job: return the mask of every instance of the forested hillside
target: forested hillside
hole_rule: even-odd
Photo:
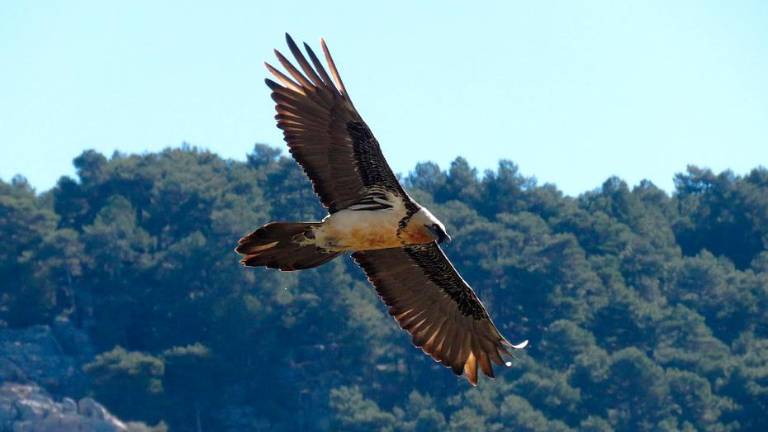
[[[403,181],[413,196],[445,222],[454,241],[445,246],[446,252],[492,313],[499,328],[511,340],[532,342],[495,380],[482,380],[476,389],[411,346],[408,334],[398,329],[359,270],[347,256],[314,270],[290,273],[240,267],[233,248],[240,236],[271,220],[312,220],[324,214],[300,168],[273,148],[258,144],[245,162],[225,161],[215,154],[186,147],[154,154],[106,157],[90,150],[75,159],[78,179],[62,178],[54,189],[36,194],[22,177],[0,184],[0,325],[14,328],[49,323],[62,314],[88,333],[97,355],[82,366],[90,379],[89,393],[121,418],[167,424],[171,431],[268,431],[323,430],[367,431],[691,431],[768,430],[768,170],[761,167],[742,177],[695,168],[677,176],[672,197],[648,182],[632,188],[613,177],[593,191],[574,198],[520,174],[515,164],[503,160],[495,171],[480,174],[460,158],[446,171],[431,163],[419,164]]]

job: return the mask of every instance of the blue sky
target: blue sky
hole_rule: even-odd
[[[285,48],[284,31],[316,46],[321,35],[327,40],[355,104],[376,135],[395,171],[406,173],[419,161],[433,160],[445,168],[459,154],[481,169],[494,168],[501,157],[518,163],[522,172],[574,195],[599,186],[608,176],[617,175],[634,184],[645,178],[670,191],[673,175],[691,164],[743,173],[768,161],[768,1],[750,1],[418,2],[236,2],[179,2],[25,1],[7,0],[0,3],[0,177],[7,180],[19,172],[41,191],[52,187],[60,175],[74,175],[71,160],[85,149],[96,149],[104,153],[153,151],[187,142],[242,161],[256,141],[282,146],[282,135],[274,126],[273,106],[263,82],[265,60],[273,61],[272,48]]]

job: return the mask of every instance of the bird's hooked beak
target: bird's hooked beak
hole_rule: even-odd
[[[450,242],[451,238],[441,227],[436,224],[431,225],[427,227],[436,238],[437,243],[442,243],[446,241]]]

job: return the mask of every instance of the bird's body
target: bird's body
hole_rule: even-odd
[[[316,267],[348,251],[363,269],[401,327],[411,333],[414,344],[458,374],[464,374],[472,384],[476,384],[478,367],[487,375],[493,377],[492,363],[503,364],[501,354],[510,354],[509,348],[522,348],[527,344],[511,345],[498,331],[475,293],[456,271],[437,244],[449,239],[444,226],[431,212],[414,201],[402,187],[386,162],[377,141],[352,104],[325,43],[321,41],[330,76],[308,45],[304,44],[311,64],[288,35],[288,45],[303,73],[276,50],[276,55],[291,77],[266,64],[268,68],[281,84],[266,80],[276,104],[278,127],[282,129],[291,153],[307,174],[329,215],[320,222],[271,222],[241,239],[236,251],[243,255],[242,263],[247,266],[263,266],[289,271]]]
[[[402,197],[392,193],[386,193],[383,197],[364,203],[357,204],[329,215],[322,221],[322,225],[314,229],[314,244],[324,249],[341,252],[364,250],[371,250],[401,247],[405,245],[428,243],[435,240],[434,236],[422,229],[409,230],[407,225],[401,229],[400,222],[409,220],[409,212]],[[433,223],[440,222],[424,209],[420,208],[427,218],[431,218]]]

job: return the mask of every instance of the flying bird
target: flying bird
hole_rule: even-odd
[[[351,253],[354,260],[364,271],[397,323],[412,335],[413,344],[458,375],[464,375],[473,386],[477,384],[479,368],[486,376],[495,377],[491,363],[505,364],[502,355],[511,355],[511,350],[525,348],[527,341],[514,346],[500,334],[477,295],[455,269],[438,244],[450,239],[443,224],[426,208],[417,203],[403,188],[389,166],[375,137],[353,105],[324,40],[320,42],[329,71],[305,42],[306,57],[290,36],[286,33],[287,44],[301,71],[276,49],[275,55],[287,74],[266,63],[267,68],[278,82],[266,78],[266,83],[276,104],[276,120],[293,157],[300,164],[329,215],[319,222],[271,222],[240,239],[236,251],[243,256],[241,263],[252,268],[262,266],[290,271],[316,267],[346,253]]]

